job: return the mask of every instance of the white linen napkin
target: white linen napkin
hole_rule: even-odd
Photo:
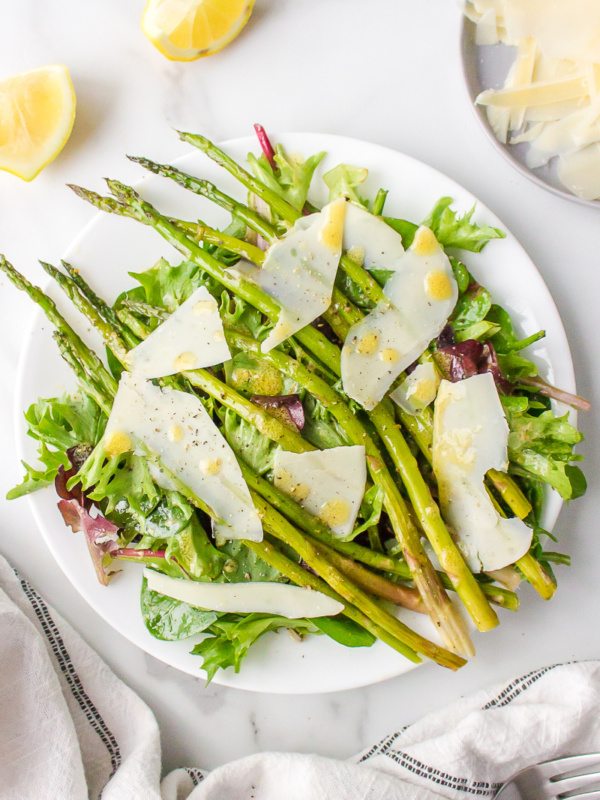
[[[153,713],[135,693],[122,683],[68,624],[0,557],[0,800],[108,800],[366,800],[424,800],[492,797],[501,782],[515,771],[535,762],[560,756],[600,750],[600,661],[549,666],[494,689],[477,693],[394,733],[347,763],[312,755],[265,753],[245,758],[206,773],[200,769],[178,769],[161,781],[159,732]]]

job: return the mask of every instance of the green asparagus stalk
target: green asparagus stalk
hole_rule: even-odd
[[[360,589],[349,582],[347,578],[334,567],[329,562],[296,528],[277,512],[258,494],[251,492],[254,503],[268,533],[293,548],[311,568],[348,602],[354,605],[366,614],[382,628],[412,649],[444,666],[455,669],[465,664],[464,659],[439,647],[411,630],[379,605]]]
[[[17,288],[26,292],[29,296],[44,312],[49,320],[59,332],[63,333],[68,338],[73,350],[81,361],[87,372],[97,376],[97,380],[100,386],[106,390],[109,396],[113,397],[117,389],[117,384],[100,359],[84,343],[59,312],[53,300],[43,293],[40,289],[29,282],[6,260],[4,256],[0,256],[0,268]]]
[[[83,297],[87,311],[86,315],[90,321],[99,332],[116,357],[122,361],[129,349],[121,336],[111,323],[107,322],[90,300],[82,295],[71,277],[62,273],[49,263],[40,262],[41,266],[56,282],[75,306],[81,309]]]
[[[288,224],[293,224],[301,215],[278,194],[265,186],[205,137],[191,133],[179,132],[180,139],[199,149],[214,161],[224,168],[250,191],[260,197]],[[345,255],[340,260],[340,267],[357,286],[375,303],[385,300],[385,296],[381,287],[375,280],[361,265]]]
[[[102,410],[109,417],[112,404],[110,399],[95,384],[94,378],[87,373],[79,359],[67,336],[59,331],[55,331],[53,335],[63,360],[68,364],[74,373],[82,389]]]
[[[276,228],[254,211],[247,206],[222,192],[210,182],[185,173],[167,164],[159,164],[146,158],[128,156],[129,159],[155,174],[172,179],[180,185],[196,194],[205,197],[233,215],[245,222],[247,226],[260,235],[266,242],[271,243],[277,238]]]
[[[401,477],[420,523],[440,562],[441,567],[448,576],[479,630],[486,631],[498,625],[498,618],[485,597],[479,584],[468,567],[450,534],[442,518],[438,507],[419,469],[416,461],[392,416],[388,412],[384,404],[380,403],[370,414],[370,418],[392,457],[395,466]]]
[[[415,652],[374,622],[365,614],[347,602],[324,581],[319,577],[301,567],[278,550],[272,543],[265,539],[259,543],[249,541],[245,543],[248,548],[254,552],[265,562],[276,569],[292,582],[299,586],[313,589],[321,592],[344,604],[344,609],[342,613],[414,663],[420,663],[421,659]]]
[[[426,613],[423,601],[416,589],[389,580],[368,570],[358,562],[339,554],[336,550],[321,543],[314,542],[309,536],[309,540],[317,550],[327,557],[328,561],[356,585],[372,595],[410,610],[422,613]]]
[[[384,504],[394,531],[410,569],[414,581],[434,622],[438,626],[447,645],[467,654],[473,653],[473,647],[463,622],[450,601],[424,550],[419,534],[410,518],[407,506],[394,481],[377,447],[358,418],[352,413],[340,395],[324,381],[297,362],[278,350],[273,350],[268,354],[263,354],[262,358],[296,381],[319,400],[337,420],[351,443],[365,446],[368,470],[374,483],[383,490]],[[259,344],[239,334],[227,330],[226,335],[229,343],[236,348],[259,354]]]
[[[515,563],[528,581],[543,599],[548,600],[552,597],[556,589],[556,583],[552,577],[543,568],[535,558],[531,552],[529,552]]]
[[[503,499],[516,516],[523,519],[531,512],[531,505],[512,476],[506,473],[496,470],[489,470],[485,477],[495,487]],[[515,563],[527,580],[544,599],[550,599],[556,589],[556,582],[544,569],[535,558],[531,552]],[[404,425],[406,417],[419,421],[419,429],[411,429],[411,434],[431,464],[432,433],[431,422],[429,418],[423,415],[413,418],[406,414],[401,418]]]
[[[83,296],[87,298],[96,309],[105,322],[112,326],[122,338],[128,348],[134,348],[140,341],[130,333],[120,322],[114,309],[95,293],[87,282],[82,278],[77,269],[67,262],[63,260],[61,264],[75,286]]]

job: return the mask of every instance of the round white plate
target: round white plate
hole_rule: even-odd
[[[354,688],[391,678],[412,669],[414,665],[379,641],[371,648],[346,649],[324,636],[310,636],[300,644],[285,633],[265,635],[244,660],[239,675],[229,669],[214,676],[217,683],[243,689],[273,693],[319,693]],[[455,208],[465,212],[477,202],[476,219],[505,229],[501,222],[466,190],[436,170],[405,155],[377,145],[331,135],[309,134],[273,135],[291,153],[311,154],[324,149],[327,153],[314,182],[313,202],[323,203],[327,198],[318,176],[340,162],[369,167],[369,178],[360,193],[372,197],[380,186],[390,190],[385,214],[417,221],[422,220],[439,197],[450,194],[455,200]],[[160,660],[193,675],[201,676],[200,659],[189,654],[195,639],[166,643],[155,639],[145,629],[139,608],[140,566],[128,563],[106,588],[97,582],[84,539],[66,528],[56,506],[57,499],[53,488],[46,488],[29,497],[33,511],[46,542],[69,580],[89,603],[115,630]],[[538,271],[510,232],[505,240],[491,242],[481,254],[464,256],[470,270],[512,314],[524,337],[544,328],[547,338],[532,351],[544,377],[567,391],[574,391],[573,367],[566,336],[554,303]],[[134,283],[127,273],[146,270],[162,255],[175,265],[182,259],[156,232],[133,221],[98,212],[67,251],[64,258],[80,270],[95,290],[112,302],[121,291]],[[51,327],[40,311],[35,314],[20,366],[16,406],[21,455],[26,461],[35,457],[35,444],[26,436],[22,413],[38,397],[54,397],[74,385],[69,369],[61,360],[51,337]],[[184,190],[165,179],[147,175],[138,186],[143,195],[165,213],[186,219],[201,219],[214,225],[226,224],[229,217],[207,201]],[[245,194],[231,177],[197,151],[177,161],[179,168],[211,180],[227,192],[243,199]],[[100,343],[87,322],[69,306],[55,286],[47,288],[84,339],[103,353]],[[258,152],[255,139],[245,138],[224,143],[224,149],[242,163],[250,149]],[[561,499],[552,493],[546,506],[545,527],[552,527],[560,511]],[[424,616],[406,613],[402,616],[427,636],[434,637],[433,627]],[[504,615],[504,624],[510,625],[510,615]]]
[[[552,158],[546,165],[533,169],[528,167],[526,159],[530,145],[526,143],[512,145],[498,140],[488,120],[485,107],[476,104],[475,99],[484,89],[499,89],[503,87],[506,78],[515,58],[516,48],[503,44],[479,46],[475,43],[476,24],[465,17],[461,29],[461,54],[464,80],[473,110],[489,140],[497,151],[501,153],[508,162],[524,176],[538,185],[554,194],[583,205],[600,208],[599,201],[580,198],[567,189],[558,177],[558,158]]]

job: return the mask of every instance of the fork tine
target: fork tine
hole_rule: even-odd
[[[550,785],[561,795],[568,792],[582,789],[592,784],[596,784],[600,783],[600,772],[593,772],[560,779],[552,780]]]
[[[591,753],[587,754],[566,757],[545,762],[537,766],[544,768],[544,774],[548,777],[555,777],[572,771],[581,769],[598,764],[600,765],[600,753]]]

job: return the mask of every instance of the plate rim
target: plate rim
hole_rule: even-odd
[[[326,142],[337,141],[361,148],[366,147],[372,152],[378,151],[384,158],[389,155],[403,159],[439,178],[449,186],[455,187],[476,201],[478,210],[483,212],[488,220],[502,226],[519,249],[543,287],[547,306],[553,311],[555,328],[560,332],[568,355],[567,371],[569,376],[564,388],[572,392],[575,387],[574,365],[567,336],[557,306],[540,272],[522,245],[491,209],[455,180],[428,164],[405,153],[383,145],[337,134],[306,132],[274,133],[272,137],[284,142],[287,137],[314,138]],[[96,613],[100,616],[119,634],[160,661],[181,671],[202,678],[203,673],[199,667],[193,673],[185,667],[166,660],[158,651],[164,643],[152,638],[149,632],[147,646],[125,630],[116,626],[114,620],[93,602],[73,579],[59,555],[53,537],[46,530],[46,523],[34,492],[26,498],[40,532],[53,557],[73,587]],[[403,665],[404,669],[381,674],[368,680],[351,681],[342,686],[328,686],[321,688],[294,686],[293,692],[289,689],[271,688],[267,690],[264,685],[242,685],[239,674],[229,674],[230,670],[218,672],[213,679],[214,683],[247,691],[281,694],[316,694],[349,690],[375,684],[403,674],[427,663],[413,664],[407,661]],[[15,426],[18,456],[25,457],[25,439],[22,415],[28,401],[22,396],[25,390],[24,378],[33,345],[32,335],[45,318],[41,309],[35,308],[32,313],[30,323],[27,328],[26,343],[21,352],[18,365],[15,386]],[[82,228],[65,250],[66,257],[94,226],[107,215],[99,210]],[[224,148],[242,146],[255,149],[257,144],[252,136],[245,136],[226,140],[219,145]],[[553,528],[563,504],[559,501],[549,527]],[[170,163],[176,164],[189,158],[193,150],[174,159]],[[152,176],[141,179],[145,186],[151,180],[158,180],[158,176]],[[44,289],[52,282],[48,279],[44,284]]]

